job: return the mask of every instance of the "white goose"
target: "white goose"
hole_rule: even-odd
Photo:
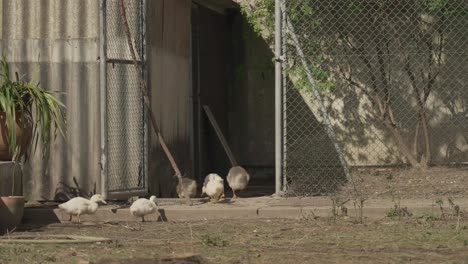
[[[202,189],[202,195],[207,194],[210,198],[212,203],[213,202],[218,202],[223,196],[224,198],[224,180],[217,174],[213,173],[206,175]]]
[[[94,194],[89,200],[82,197],[77,197],[73,198],[66,202],[59,205],[59,208],[66,212],[70,217],[69,221],[72,222],[72,216],[78,216],[78,222],[80,222],[80,215],[87,214],[94,214],[97,210],[98,206],[98,202],[102,202],[103,204],[107,204],[100,194]]]
[[[130,206],[130,211],[133,216],[142,218],[142,222],[146,222],[144,218],[145,216],[156,212],[157,209],[156,196],[152,195],[149,200],[145,198],[141,198],[132,203],[131,208]]]
[[[229,170],[227,178],[228,183],[233,192],[233,199],[237,199],[236,192],[236,191],[240,191],[245,189],[247,186],[249,182],[250,178],[250,176],[245,169],[240,166],[234,166]]]

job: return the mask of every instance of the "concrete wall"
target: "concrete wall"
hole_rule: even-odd
[[[405,55],[409,56],[411,70],[416,74],[416,83],[420,90],[427,87],[427,75],[438,73],[425,106],[425,110],[428,118],[433,164],[468,163],[468,130],[467,126],[468,90],[468,79],[466,73],[468,69],[468,40],[466,28],[448,26],[444,31],[445,45],[439,72],[434,65],[430,70],[425,59],[430,54],[421,43],[416,47],[412,46],[413,42],[409,25],[403,23],[394,26],[401,29],[396,33],[391,30],[386,31],[386,37],[393,40],[388,47],[390,56],[385,55],[385,68],[386,77],[389,81],[390,96],[394,115],[406,145],[411,149],[413,145],[418,118],[418,106],[410,79],[405,69]],[[376,118],[372,111],[372,100],[368,95],[375,83],[378,88],[383,87],[382,76],[378,70],[375,42],[379,35],[360,22],[353,28],[351,37],[356,45],[362,46],[366,52],[363,56],[330,43],[326,62],[323,67],[330,71],[337,86],[333,92],[323,92],[324,102],[330,115],[339,141],[345,152],[348,163],[355,166],[378,165],[392,165],[407,161],[399,152],[397,142],[390,131]],[[301,91],[302,101],[290,101],[290,109],[297,108],[304,112],[311,111],[321,122],[321,116],[317,101],[310,92]],[[418,159],[425,152],[421,128],[419,134]],[[464,24],[468,21],[466,17],[453,17],[449,25]],[[317,152],[312,156],[327,152],[326,144],[308,144],[317,148]],[[294,121],[290,128],[297,135],[302,135],[304,131],[297,129],[299,122]],[[433,46],[438,47],[438,34],[429,31]],[[352,85],[344,79],[343,75],[352,76],[361,88]],[[332,22],[327,31],[333,37],[338,30]],[[370,70],[363,62],[363,57],[367,58],[374,68]],[[315,137],[321,137],[321,131],[316,129]],[[371,73],[377,77],[374,84],[371,77]],[[299,105],[306,103],[306,107]]]
[[[12,67],[12,72],[16,71],[21,75],[30,76],[35,69],[39,69],[39,80],[44,88],[67,93],[61,97],[67,107],[68,134],[65,139],[60,138],[51,144],[51,154],[49,159],[42,159],[40,149],[25,167],[25,194],[28,199],[35,200],[62,198],[80,193],[84,194],[99,189],[100,162],[99,110],[99,0],[42,0],[38,1],[22,0],[1,0],[0,5],[0,52],[5,54]]]
[[[239,13],[233,20],[232,32],[232,54],[234,66],[231,75],[232,81],[229,87],[229,136],[234,154],[238,156],[239,163],[248,166],[274,167],[274,137],[275,133],[274,126],[274,69],[272,61],[274,56],[266,41],[256,34],[244,18]]]
[[[197,37],[192,42],[198,42],[196,51],[193,51],[194,55],[199,57],[193,60],[198,62],[198,69],[194,67],[194,76],[196,73],[199,80],[196,84],[194,81],[194,90],[199,96],[200,105],[205,105],[209,106],[223,134],[227,137],[230,130],[233,130],[228,125],[228,106],[230,99],[228,96],[229,86],[229,80],[232,73],[232,52],[229,45],[231,26],[226,15],[209,9],[203,6],[198,6],[192,19]],[[200,109],[201,113],[200,118],[200,155],[200,161],[202,177],[209,173],[215,172],[221,175],[226,175],[231,165],[227,156],[213,127],[203,110],[204,109]]]

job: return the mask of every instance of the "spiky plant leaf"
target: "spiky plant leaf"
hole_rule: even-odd
[[[0,65],[0,112],[4,112],[7,129],[14,131],[17,124],[23,129],[28,125],[32,125],[33,132],[32,136],[33,150],[36,151],[39,141],[43,146],[43,155],[47,154],[51,137],[55,140],[58,135],[65,136],[65,114],[64,116],[65,105],[58,99],[58,93],[46,90],[40,87],[40,83],[33,80],[27,82],[18,76],[16,81],[12,81],[8,63],[3,55]],[[16,138],[16,133],[8,133],[9,150],[14,160],[20,159],[23,154],[25,154],[22,137],[24,133],[21,133],[20,138]],[[34,76],[38,76],[38,72],[34,71]]]

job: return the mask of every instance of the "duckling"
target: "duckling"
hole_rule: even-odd
[[[227,178],[228,184],[230,188],[231,188],[233,192],[233,196],[232,199],[236,199],[237,198],[236,191],[240,191],[245,189],[247,186],[249,182],[250,178],[250,176],[245,169],[240,166],[234,166],[229,170]]]
[[[145,221],[144,217],[149,214],[155,213],[157,208],[156,196],[152,195],[149,200],[145,198],[141,198],[134,201],[130,207],[130,211],[133,216],[142,218],[142,222],[146,222]]]
[[[217,174],[213,173],[206,175],[202,189],[202,195],[205,194],[210,197],[212,203],[213,202],[217,202],[222,198],[224,198],[224,180]]]
[[[191,203],[190,198],[194,198],[196,195],[197,188],[197,184],[195,180],[186,177],[182,177],[182,178],[181,182],[179,179],[176,189],[179,198],[184,198],[186,199],[188,204],[191,205]]]
[[[80,222],[80,215],[87,214],[94,214],[97,210],[98,206],[98,202],[102,202],[103,204],[107,204],[100,194],[94,194],[89,200],[82,197],[77,197],[73,198],[66,202],[59,205],[59,208],[63,210],[70,215],[69,221],[71,222],[74,215],[78,217],[78,222]]]

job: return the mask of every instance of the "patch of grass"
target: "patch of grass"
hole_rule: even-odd
[[[433,212],[424,212],[422,216],[418,217],[421,219],[428,222],[437,221],[443,220],[441,219],[443,218],[439,215]]]
[[[203,234],[200,238],[201,243],[206,246],[219,247],[225,247],[229,245],[228,241],[224,239],[217,235],[215,235]]]
[[[114,242],[99,244],[61,245],[0,245],[0,264],[21,263],[77,263],[89,261],[95,263],[103,259],[120,260],[134,258],[158,258],[164,256],[192,253],[202,256],[212,263],[249,263],[253,264],[272,263],[360,263],[364,258],[370,263],[379,263],[383,259],[391,263],[401,262],[400,256],[405,256],[417,263],[451,263],[456,260],[468,258],[468,230],[463,224],[457,233],[454,228],[458,222],[449,218],[444,221],[434,221],[428,224],[418,218],[407,217],[398,222],[384,219],[363,225],[354,223],[352,219],[342,219],[333,223],[323,217],[310,222],[299,219],[245,220],[220,220],[200,221],[168,223],[152,222],[145,223],[141,231],[134,230],[140,223],[129,223],[113,226],[104,226],[100,228],[43,228],[41,234],[77,234],[112,238]],[[426,218],[433,219],[432,214],[426,214]],[[398,247],[399,253],[395,255],[395,247]]]
[[[394,208],[391,208],[388,212],[387,210],[386,216],[390,218],[401,217],[406,217],[404,216],[411,217],[412,215],[412,213],[410,213],[407,207],[401,207],[397,204],[395,204]]]
[[[390,210],[386,212],[386,216],[390,218],[398,217],[399,215],[399,213],[397,209],[395,208],[391,208]]]

